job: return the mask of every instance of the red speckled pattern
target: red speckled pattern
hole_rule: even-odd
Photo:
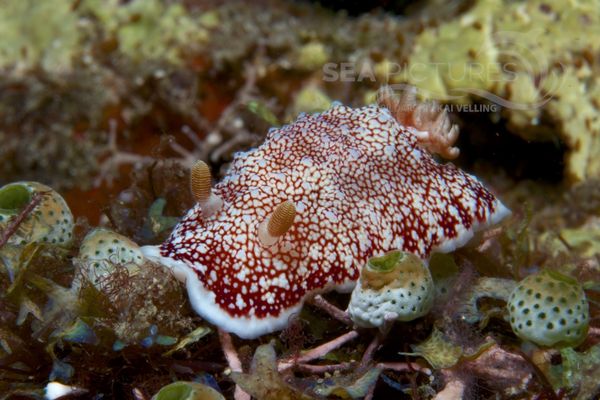
[[[395,120],[387,109],[375,105],[358,109],[337,105],[322,114],[303,115],[295,123],[270,131],[265,142],[258,148],[236,156],[227,177],[212,190],[225,201],[222,209],[204,221],[199,205],[190,210],[161,248],[162,256],[182,261],[194,268],[203,287],[215,295],[215,303],[233,318],[241,316],[257,319],[277,316],[283,311],[299,304],[309,292],[328,290],[355,282],[367,258],[394,249],[412,252],[426,259],[436,247],[448,252],[462,236],[470,236],[472,228],[487,223],[503,205],[474,178],[450,164],[442,165],[435,161],[430,154],[419,146],[413,134]],[[264,248],[257,236],[258,225],[285,199],[295,203],[297,214],[293,226],[274,246]]]

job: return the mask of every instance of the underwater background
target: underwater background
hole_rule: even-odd
[[[523,399],[600,399],[600,33],[600,0],[443,0],[361,2],[268,0],[247,1],[187,0],[0,0],[0,399],[250,399]],[[228,336],[198,316],[190,306],[185,286],[161,266],[144,261],[138,246],[161,244],[196,201],[190,189],[190,169],[201,159],[209,166],[215,183],[225,177],[235,154],[260,146],[270,128],[292,123],[303,113],[323,112],[338,103],[358,108],[373,103],[384,84],[398,91],[414,86],[419,101],[434,101],[461,130],[455,145],[461,154],[450,162],[481,180],[513,213],[499,225],[482,232],[468,245],[448,254],[436,254],[428,261],[436,296],[430,312],[414,320],[394,323],[388,330],[356,329],[345,312],[350,295],[330,292],[310,301],[285,329],[250,341]],[[542,325],[530,335],[517,325],[528,306],[520,295],[528,291],[566,301],[554,312],[554,300],[546,300]],[[549,324],[573,326],[572,332],[546,337]],[[95,266],[98,276],[86,276],[84,264]],[[569,309],[581,316],[574,323]]]

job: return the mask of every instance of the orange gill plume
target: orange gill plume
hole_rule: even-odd
[[[453,146],[459,134],[458,126],[452,124],[446,110],[435,101],[419,102],[417,98],[417,89],[413,86],[403,87],[400,96],[396,95],[390,86],[382,86],[377,95],[377,103],[389,110],[396,120],[405,126],[415,127],[411,132],[415,135],[420,145],[432,153],[436,153],[446,159],[455,159],[459,154],[459,149]]]
[[[261,223],[258,229],[258,233],[259,239],[264,246],[271,246],[282,236],[289,230],[293,223],[296,215],[296,210],[294,204],[291,202],[286,200],[277,206],[270,216]]]

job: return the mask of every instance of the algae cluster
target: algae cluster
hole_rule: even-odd
[[[490,101],[502,106],[502,115],[511,131],[528,140],[563,141],[568,150],[565,162],[565,173],[572,182],[600,176],[600,164],[596,155],[600,152],[600,118],[600,83],[598,75],[598,56],[600,49],[600,10],[596,1],[541,1],[519,2],[494,0],[476,2],[471,9],[452,20],[422,32],[416,39],[406,68],[391,78],[392,82],[408,82],[421,88],[425,97],[436,98],[456,103]]]
[[[0,46],[0,68],[3,72],[0,94],[1,179],[40,179],[57,187],[92,187],[99,181],[98,174],[104,175],[111,131],[117,134],[120,150],[147,155],[165,133],[172,134],[188,147],[186,129],[201,135],[215,130],[215,145],[250,132],[261,136],[266,128],[240,117],[251,100],[263,104],[281,120],[292,120],[299,112],[320,110],[329,103],[321,83],[302,89],[313,77],[320,81],[323,65],[328,62],[368,62],[384,53],[395,59],[403,59],[421,20],[402,20],[382,13],[353,18],[308,4],[296,4],[273,0],[260,4],[241,2],[189,4],[156,0],[121,2],[59,0],[53,5],[38,6],[31,2],[7,0],[0,11],[3,42]],[[431,22],[447,18],[457,11],[454,6],[438,7],[418,17]],[[343,99],[338,93],[333,98],[355,103],[363,97],[353,90]],[[236,108],[213,124],[220,112],[232,99]],[[205,154],[205,150],[194,146],[189,150]],[[319,103],[307,104],[307,99],[316,99]],[[364,82],[373,89],[377,83]]]

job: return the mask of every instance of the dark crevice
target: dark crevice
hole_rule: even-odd
[[[372,1],[352,0],[304,0],[309,3],[317,4],[326,9],[334,11],[343,11],[352,16],[359,16],[363,14],[380,11],[386,13],[404,16],[412,16],[420,14],[434,14],[443,9],[443,13],[448,15],[442,16],[442,18],[461,13],[470,8],[474,4],[474,0],[460,0],[437,4],[432,6],[431,2],[423,0],[418,1],[412,0],[376,0]]]
[[[377,0],[368,2],[360,0],[312,0],[311,3],[317,3],[323,7],[334,11],[338,11],[342,10],[346,11],[349,15],[356,16],[378,9],[397,14],[404,14],[406,8],[416,2],[409,0]]]
[[[516,180],[532,180],[544,183],[560,183],[564,177],[566,144],[557,139],[553,141],[528,141],[509,131],[503,119],[493,122],[488,113],[459,112],[452,115],[454,119],[460,121],[461,132],[457,144],[461,152],[459,158],[454,162],[461,167],[471,171],[481,167],[489,167],[502,170],[510,177]]]

